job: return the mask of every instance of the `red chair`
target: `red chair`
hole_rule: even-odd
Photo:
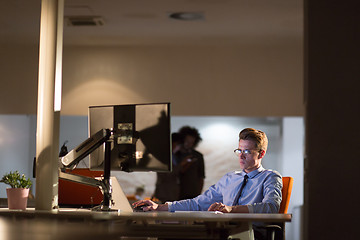
[[[294,179],[291,177],[282,177],[283,184],[282,193],[282,199],[279,210],[279,213],[285,214],[287,213],[291,195]],[[285,239],[285,223],[280,223],[282,224],[265,225],[268,240],[272,240]]]
[[[280,205],[279,213],[283,213],[285,214],[287,213],[290,200],[292,190],[294,179],[291,177],[283,177],[282,179],[283,183],[282,194],[282,201]]]

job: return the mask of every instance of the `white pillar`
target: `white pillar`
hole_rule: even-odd
[[[61,65],[57,68],[55,63],[61,64],[62,58],[62,25],[64,0],[42,0],[41,7],[40,41],[39,54],[38,98],[37,115],[36,155],[36,210],[49,210],[57,208],[58,204],[58,163],[59,141],[59,127],[60,109],[55,110],[55,83],[56,75],[61,76]]]

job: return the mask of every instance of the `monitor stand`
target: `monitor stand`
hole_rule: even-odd
[[[104,186],[105,186],[103,190],[103,201],[99,207],[96,207],[92,209],[94,210],[109,211],[113,210],[111,208],[113,204],[112,195],[112,189],[110,180],[111,170],[111,157],[110,159],[111,153],[111,142],[112,141],[108,140],[105,143],[105,148],[104,169],[104,176],[102,181]]]
[[[110,139],[111,133],[110,135],[110,130],[106,129],[106,134],[98,141],[94,145],[96,144],[96,147],[92,148],[80,157],[76,159],[76,162],[80,161],[83,158],[88,154],[89,154],[98,147],[101,146],[101,142],[105,143],[104,169],[104,176],[102,180],[98,180],[90,177],[82,176],[69,173],[66,173],[64,168],[59,169],[59,178],[79,183],[97,187],[101,188],[103,195],[103,200],[101,204],[93,209],[94,210],[108,211],[112,211],[111,207],[113,206],[111,183],[110,184],[111,162],[111,145],[112,139]],[[63,157],[66,159],[67,156]]]

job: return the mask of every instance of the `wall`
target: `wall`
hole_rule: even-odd
[[[32,166],[35,155],[33,155],[34,151],[35,151],[33,143],[35,142],[34,133],[33,116],[21,115],[0,115],[0,176],[1,178],[4,174],[18,170],[20,174],[24,174],[28,177],[32,179]],[[0,197],[6,197],[6,188],[11,187],[0,182]]]
[[[294,178],[293,188],[289,205],[288,212],[293,214],[291,223],[286,223],[286,239],[296,240],[297,239],[302,239],[303,235],[302,225],[303,217],[302,211],[303,207],[304,183],[304,172],[303,168],[304,158],[304,135],[305,127],[303,118],[297,117],[287,117],[283,118],[282,151],[282,156],[281,173],[285,176],[290,176]]]
[[[27,115],[36,114],[37,94],[38,88],[37,90],[38,67],[39,62],[38,53],[38,45],[10,45],[0,44],[0,72],[1,74],[0,79],[1,83],[0,96],[0,114],[29,114]]]
[[[94,105],[171,101],[173,114],[187,116],[253,116],[302,116],[304,111],[302,101],[302,41],[290,43],[280,43],[276,45],[216,46],[137,46],[99,47],[64,47],[63,70],[63,95],[62,114],[71,115],[87,115],[87,106]],[[34,46],[1,45],[0,67],[2,86],[0,90],[0,114],[36,114],[38,47]]]
[[[117,104],[147,102],[161,102],[168,101],[172,103],[172,111],[174,115],[200,116],[204,115],[235,116],[239,115],[238,107],[241,107],[241,116],[283,116],[302,115],[302,85],[301,48],[296,45],[283,45],[274,46],[204,46],[132,47],[114,47],[102,48],[70,47],[64,48],[63,114],[86,114],[88,105]]]
[[[360,125],[360,99],[359,90],[355,85],[360,80],[359,61],[360,52],[359,43],[359,30],[360,16],[358,12],[358,1],[352,0],[344,2],[340,1],[312,1],[306,0],[305,8],[306,55],[305,59],[306,73],[305,77],[306,89],[305,99],[306,105],[306,148],[304,165],[305,173],[304,183],[305,193],[304,201],[305,229],[305,239],[313,240],[318,239],[357,239],[359,234],[359,224],[355,219],[359,211],[358,187],[360,162],[358,157]]]

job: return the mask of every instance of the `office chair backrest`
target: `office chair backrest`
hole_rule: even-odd
[[[292,177],[282,177],[283,184],[282,193],[282,201],[280,205],[279,213],[287,213],[290,200],[291,193],[292,191],[293,181],[294,181]]]

